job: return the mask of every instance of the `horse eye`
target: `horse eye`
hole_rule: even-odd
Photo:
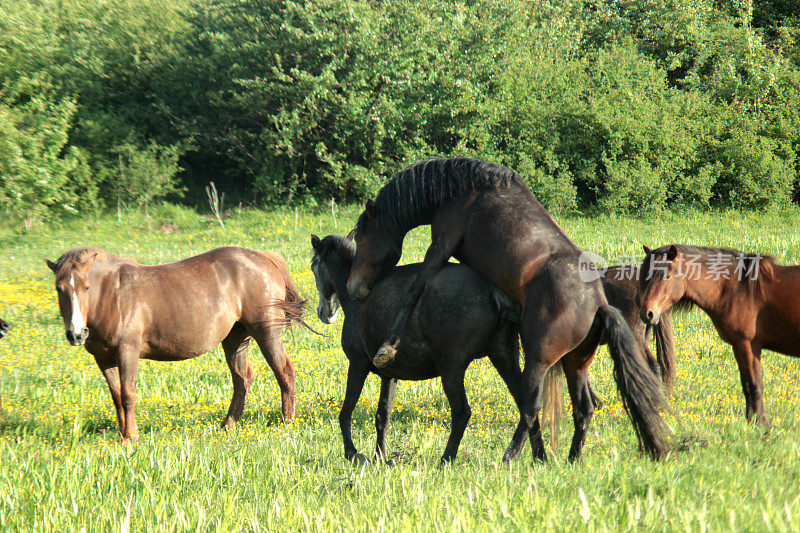
[[[664,279],[667,280],[671,279],[672,275],[668,273],[666,274],[665,275]]]
[[[88,292],[89,291],[89,287],[87,286],[84,290],[84,292]]]

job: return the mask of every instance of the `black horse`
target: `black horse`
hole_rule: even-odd
[[[0,338],[2,338],[6,335],[10,328],[9,324],[2,319],[0,317]],[[0,399],[0,412],[2,412],[2,404]]]
[[[450,405],[452,421],[451,432],[441,461],[446,462],[454,459],[471,413],[464,387],[465,370],[473,360],[487,355],[509,389],[518,407],[520,376],[518,331],[520,307],[482,276],[467,266],[451,264],[446,266],[426,283],[418,304],[410,316],[404,332],[404,340],[397,361],[378,370],[369,359],[387,335],[395,317],[395,302],[409,290],[421,268],[420,264],[407,265],[392,270],[385,279],[376,285],[368,298],[361,303],[348,297],[346,285],[355,253],[355,245],[343,237],[330,235],[321,240],[312,234],[311,240],[314,251],[312,267],[319,295],[318,316],[325,324],[334,322],[340,305],[345,315],[341,343],[349,362],[346,391],[339,419],[347,459],[359,463],[366,460],[355,448],[351,435],[352,414],[369,372],[377,373],[383,379],[375,420],[377,438],[376,457],[386,459],[385,440],[397,379],[423,380],[441,376],[443,388]]]
[[[640,318],[642,306],[642,295],[639,277],[640,268],[634,266],[626,265],[609,266],[602,275],[601,279],[606,297],[610,305],[619,309],[633,332],[638,344],[644,352],[652,370],[661,376],[662,382],[668,390],[672,388],[675,376],[673,329],[671,313],[667,310],[656,325],[646,324]],[[652,330],[656,346],[656,355],[654,359],[650,350],[648,340]]]
[[[369,201],[354,230],[357,251],[347,288],[352,296],[364,300],[377,280],[385,276],[400,259],[405,233],[417,226],[430,223],[432,242],[413,282],[403,296],[396,319],[374,361],[380,367],[395,356],[408,317],[429,279],[452,257],[476,269],[522,306],[521,332],[525,363],[521,385],[522,408],[519,424],[503,459],[510,460],[519,455],[529,433],[536,443],[534,457],[546,459],[539,423],[545,374],[552,365],[562,360],[572,403],[575,428],[569,456],[572,461],[579,456],[594,409],[589,381],[589,367],[600,340],[607,339],[614,364],[616,382],[641,444],[653,458],[666,454],[666,427],[659,413],[666,403],[658,381],[620,312],[608,304],[600,279],[584,281],[581,275],[582,253],[542,207],[515,171],[477,160],[459,158],[427,160],[404,169],[380,190],[375,202]]]

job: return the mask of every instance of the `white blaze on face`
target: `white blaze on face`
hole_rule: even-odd
[[[73,289],[72,298],[72,314],[71,323],[74,333],[80,334],[83,330],[86,324],[83,315],[82,315],[78,301],[74,283],[74,275],[71,275],[70,281],[70,285]]]

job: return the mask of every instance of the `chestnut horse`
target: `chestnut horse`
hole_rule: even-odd
[[[642,319],[650,324],[658,323],[663,314],[676,305],[695,305],[708,314],[722,340],[731,345],[737,362],[746,403],[746,418],[767,425],[767,419],[763,404],[763,387],[761,369],[761,350],[766,349],[796,357],[800,356],[800,267],[777,265],[772,257],[729,249],[676,245],[669,245],[653,250],[645,248],[646,256],[641,266],[643,295]]]
[[[539,423],[544,380],[549,368],[562,359],[572,404],[575,430],[569,455],[571,461],[579,456],[594,409],[589,381],[589,367],[598,343],[607,339],[615,368],[614,374],[622,398],[644,450],[654,458],[666,453],[666,427],[659,413],[665,402],[659,383],[620,312],[608,304],[599,278],[584,282],[580,275],[582,253],[539,203],[515,171],[471,158],[430,159],[413,165],[400,172],[380,190],[375,201],[369,201],[354,230],[357,252],[348,283],[349,294],[364,300],[377,279],[385,276],[400,259],[405,234],[414,227],[430,223],[432,240],[418,274],[399,306],[397,317],[384,344],[374,360],[378,368],[394,357],[407,319],[427,282],[452,257],[476,269],[522,306],[521,338],[525,359],[521,388],[522,406],[519,424],[503,459],[507,461],[518,456],[530,431],[537,444],[534,458],[546,459]]]
[[[396,362],[377,370],[369,358],[380,345],[394,320],[394,302],[408,290],[420,268],[419,264],[407,265],[393,269],[389,276],[377,284],[366,300],[360,302],[350,299],[346,287],[356,247],[344,237],[330,235],[321,240],[313,234],[311,240],[314,251],[312,267],[319,296],[318,316],[324,323],[333,323],[341,306],[345,315],[342,333],[342,347],[349,361],[346,391],[339,418],[346,458],[357,463],[364,463],[367,459],[357,451],[351,437],[352,413],[360,396],[365,380],[370,372],[378,374],[382,381],[375,421],[377,438],[376,458],[386,459],[385,440],[397,379],[424,380],[439,376],[451,410],[451,430],[441,462],[449,462],[455,458],[471,413],[464,386],[465,370],[473,360],[487,355],[509,389],[518,407],[521,370],[519,364],[519,306],[482,276],[465,265],[447,265],[428,282],[408,322],[403,344]]]
[[[303,303],[280,255],[235,247],[223,247],[177,262],[153,266],[140,265],[133,261],[112,256],[98,248],[78,248],[67,251],[56,262],[46,261],[55,276],[55,285],[67,338],[72,345],[83,345],[93,355],[107,381],[116,410],[119,426],[124,442],[136,442],[138,438],[135,414],[137,372],[139,358],[163,361],[175,361],[193,358],[209,351],[221,342],[233,381],[233,397],[222,427],[230,427],[241,418],[248,390],[255,378],[247,355],[251,337],[256,341],[277,379],[281,391],[282,413],[286,420],[295,416],[295,369],[283,346],[282,330],[291,320],[300,321]]]

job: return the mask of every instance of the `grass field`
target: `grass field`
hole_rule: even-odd
[[[146,220],[139,214],[102,218],[22,233],[0,228],[0,313],[14,328],[0,344],[0,530],[116,531],[199,530],[473,530],[499,529],[516,530],[799,530],[800,516],[800,360],[768,353],[764,357],[765,404],[772,423],[770,432],[746,424],[738,374],[730,348],[719,340],[706,316],[698,312],[676,316],[678,379],[671,399],[672,455],[656,464],[641,455],[612,383],[610,357],[601,349],[593,366],[594,386],[607,405],[594,417],[582,459],[570,467],[565,460],[572,429],[570,416],[565,417],[556,458],[545,465],[532,465],[529,450],[511,466],[499,462],[517,421],[512,401],[488,361],[477,361],[467,373],[467,393],[474,411],[456,463],[442,468],[437,464],[449,431],[449,410],[438,381],[399,384],[388,441],[394,465],[356,468],[345,461],[336,417],[343,396],[346,362],[339,346],[340,325],[321,325],[315,315],[316,293],[311,272],[309,234],[347,233],[355,220],[357,208],[323,210],[230,213],[225,228],[183,209],[166,206]],[[168,262],[226,244],[281,251],[309,304],[308,322],[328,336],[318,337],[298,327],[285,343],[297,369],[298,419],[282,423],[277,383],[255,347],[250,347],[257,378],[238,429],[228,434],[217,428],[229,404],[232,387],[221,350],[184,363],[141,363],[137,411],[141,441],[134,447],[121,446],[112,403],[102,376],[88,353],[66,343],[50,274],[42,259],[55,259],[69,247],[92,244],[145,263]],[[565,218],[558,220],[578,245],[612,260],[640,252],[642,243],[655,246],[672,242],[728,246],[774,254],[782,262],[800,263],[800,211],[757,213],[728,212],[668,214],[647,221],[606,216]],[[373,416],[380,380],[371,376],[354,416],[354,437],[359,450],[371,457],[374,444]],[[415,231],[406,241],[404,263],[419,260],[428,241],[425,229]],[[165,221],[181,227],[172,234],[159,230]]]

